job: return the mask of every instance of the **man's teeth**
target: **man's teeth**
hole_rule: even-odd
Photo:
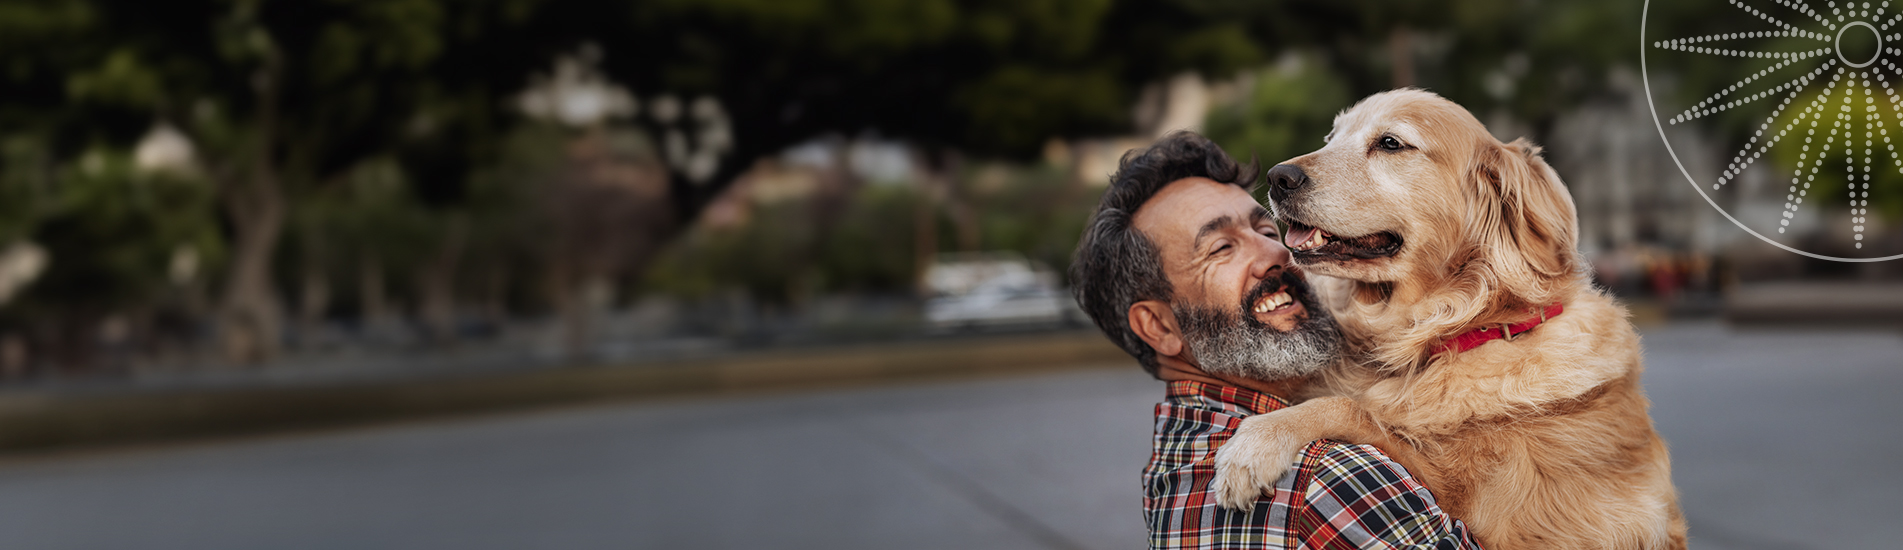
[[[1277,292],[1265,297],[1254,306],[1254,313],[1263,313],[1282,308],[1293,301],[1286,290]]]

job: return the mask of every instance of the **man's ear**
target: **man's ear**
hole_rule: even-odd
[[[1185,344],[1181,337],[1174,314],[1167,303],[1159,300],[1148,300],[1135,303],[1128,309],[1128,323],[1134,333],[1151,346],[1158,356],[1167,357],[1176,357],[1181,355]]]

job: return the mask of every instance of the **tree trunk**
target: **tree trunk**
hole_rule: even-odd
[[[274,156],[277,143],[278,90],[281,65],[275,51],[269,51],[256,79],[259,97],[255,116],[256,134],[250,142],[248,175],[240,175],[225,181],[223,203],[232,222],[235,240],[221,315],[219,333],[227,359],[239,364],[258,364],[274,360],[280,353],[283,313],[278,297],[272,288],[271,263],[285,223],[285,206]]]
[[[1398,25],[1391,30],[1389,44],[1389,52],[1391,64],[1391,79],[1393,88],[1411,87],[1416,85],[1416,79],[1414,67],[1414,54],[1411,30],[1404,25]]]
[[[605,134],[597,127],[571,141],[565,166],[546,192],[549,222],[547,289],[556,310],[565,354],[572,360],[587,360],[594,347],[598,313],[606,307],[614,283],[639,274],[666,245],[685,230],[692,217],[676,217],[672,210],[671,182],[665,169],[641,160],[616,157],[605,145]]]
[[[329,310],[331,295],[331,285],[327,275],[318,263],[309,263],[303,271],[298,304],[297,344],[308,348],[316,343],[317,334],[321,331],[325,313]]]
[[[385,290],[383,271],[379,262],[374,258],[365,256],[359,263],[359,311],[361,329],[366,333],[374,333],[383,327],[390,315]]]
[[[914,250],[915,278],[918,295],[929,298],[932,294],[927,276],[936,258],[938,251],[938,219],[936,175],[925,170],[919,176],[918,195],[914,213]],[[926,155],[918,154],[914,157],[920,167],[929,165],[924,159]]]
[[[228,360],[244,364],[258,364],[275,359],[280,351],[282,309],[272,288],[270,265],[283,225],[283,203],[273,183],[252,183],[252,189],[242,197],[228,202],[236,236],[221,319],[224,348]]]
[[[570,258],[559,258],[548,276],[549,291],[554,303],[561,343],[562,353],[565,360],[573,362],[585,361],[591,355],[593,344],[592,323],[585,299],[587,277],[581,275]]]
[[[982,224],[971,191],[962,175],[963,156],[956,152],[947,152],[940,183],[944,192],[944,204],[956,228],[956,234],[959,250],[966,252],[975,252],[982,249]]]
[[[465,226],[460,219],[453,218],[448,221],[443,241],[436,257],[422,268],[417,280],[420,296],[419,312],[431,343],[440,345],[454,342],[456,330],[455,280],[465,241]]]
[[[483,279],[479,309],[478,313],[485,324],[494,329],[500,330],[508,318],[507,295],[509,281],[507,275],[507,270],[500,266],[495,266],[488,270],[486,275]]]

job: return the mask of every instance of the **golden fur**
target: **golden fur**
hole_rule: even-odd
[[[1558,176],[1525,140],[1503,145],[1463,108],[1423,90],[1398,90],[1371,96],[1337,117],[1325,148],[1287,162],[1303,168],[1310,181],[1275,203],[1277,214],[1343,236],[1393,232],[1404,244],[1392,256],[1344,261],[1296,256],[1350,339],[1350,361],[1330,372],[1319,397],[1287,409],[1246,419],[1217,456],[1216,490],[1225,505],[1249,505],[1280,477],[1306,442],[1326,438],[1378,445],[1429,487],[1444,510],[1466,522],[1487,548],[1686,548],[1685,525],[1677,505],[1665,445],[1652,428],[1639,380],[1642,369],[1639,340],[1623,308],[1590,284],[1576,246],[1577,224],[1574,206]],[[1564,312],[1511,341],[1495,341],[1461,353],[1436,353],[1442,341],[1471,329],[1524,321],[1554,301],[1564,303]],[[1387,135],[1409,147],[1395,152],[1372,146]]]

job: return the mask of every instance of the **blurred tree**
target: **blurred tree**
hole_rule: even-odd
[[[193,276],[180,262],[216,259],[222,252],[213,213],[216,209],[214,192],[200,181],[172,174],[137,170],[129,154],[95,148],[61,171],[44,198],[29,237],[48,251],[48,268],[9,309],[6,323],[38,332],[38,338],[58,365],[90,366],[92,350],[101,333],[100,321],[115,317],[128,324],[147,326],[156,306]],[[112,338],[129,344],[131,334]]]
[[[254,361],[275,356],[282,315],[269,270],[286,215],[284,187],[287,183],[319,180],[349,164],[375,141],[365,138],[389,131],[403,110],[391,87],[439,48],[429,29],[438,18],[429,2],[331,3],[295,6],[252,1],[155,4],[105,1],[73,2],[91,15],[71,47],[81,51],[48,77],[64,80],[66,99],[96,119],[76,121],[91,139],[126,139],[113,125],[99,125],[97,118],[156,118],[175,121],[203,152],[209,178],[217,184],[233,243],[220,318],[220,335],[234,360]]]
[[[375,337],[386,336],[395,329],[396,308],[392,303],[390,275],[420,271],[425,259],[435,252],[441,215],[420,203],[414,187],[393,158],[382,157],[365,161],[337,177],[331,185],[298,190],[289,230],[289,253],[283,259],[295,276],[288,286],[298,289],[300,335],[314,336],[330,307],[332,281],[352,281],[357,299],[355,311],[362,333]]]
[[[595,50],[602,73],[639,99],[630,119],[665,170],[658,191],[615,195],[633,207],[581,200],[622,217],[614,264],[636,273],[754,161],[818,136],[871,133],[915,144],[941,176],[962,171],[960,158],[1024,160],[1051,139],[1125,132],[1137,89],[1188,70],[1216,80],[1260,65],[1291,45],[1318,45],[1350,97],[1404,82],[1428,85],[1470,106],[1506,109],[1536,126],[1577,95],[1591,92],[1598,71],[1627,52],[1614,45],[1627,13],[1587,0],[1343,2],[1200,0],[653,0],[618,2],[554,0],[189,0],[162,4],[121,0],[0,0],[0,74],[9,92],[0,103],[9,196],[30,196],[49,170],[100,144],[122,147],[161,119],[189,134],[219,195],[231,244],[220,317],[233,355],[257,360],[274,354],[283,314],[273,273],[285,227],[302,201],[320,199],[366,162],[390,162],[400,173],[406,216],[429,227],[405,259],[434,258],[407,270],[437,318],[458,291],[449,274],[477,261],[494,281],[525,276],[520,246],[489,246],[499,229],[535,227],[500,213],[523,206],[522,189],[496,183],[497,174],[527,172],[496,166],[516,129],[519,93],[557,57]],[[296,252],[307,264],[376,256],[355,249],[375,242],[332,242],[350,233],[300,229]],[[1333,84],[1289,81],[1275,97],[1259,96],[1240,116],[1261,122],[1294,112],[1282,92],[1327,104]],[[962,233],[1009,241],[1042,229],[989,228],[967,219]],[[1243,126],[1227,130],[1267,150],[1282,138]],[[322,311],[327,282],[303,278],[310,310]],[[589,278],[545,275],[567,296]],[[360,261],[366,282],[398,268]],[[593,252],[554,246],[555,253],[586,260]],[[1284,134],[1310,133],[1302,121]]]
[[[1347,85],[1350,100],[1395,87],[1424,87],[1463,105],[1484,119],[1497,112],[1528,126],[1536,140],[1550,130],[1562,112],[1592,98],[1605,97],[1608,70],[1635,63],[1631,44],[1636,44],[1639,3],[1610,3],[1594,0],[1351,0],[1332,2],[1278,0],[1246,24],[1259,35],[1272,37],[1276,46],[1319,56]],[[1316,106],[1331,113],[1349,105]]]
[[[7,39],[8,77],[30,93],[9,101],[1,115],[26,121],[53,143],[124,142],[155,117],[178,124],[203,153],[207,175],[217,184],[233,248],[220,313],[220,334],[234,360],[257,361],[275,356],[283,315],[270,268],[287,218],[287,188],[322,185],[365,159],[392,153],[414,172],[425,198],[454,197],[484,141],[490,113],[499,109],[499,76],[471,76],[483,60],[466,58],[502,47],[449,49],[496,37],[484,34],[518,11],[507,1],[445,3],[435,0],[265,2],[257,0],[213,0],[159,4],[110,0],[48,2],[9,0],[0,9],[12,17],[0,17],[29,31]],[[504,61],[489,66],[509,73]]]
[[[1205,123],[1205,134],[1233,155],[1242,158],[1256,156],[1266,166],[1307,153],[1322,146],[1322,138],[1331,129],[1335,112],[1353,101],[1346,84],[1328,67],[1321,64],[1318,56],[1290,56],[1278,65],[1261,70],[1254,75],[1246,95],[1231,103],[1211,110]]]
[[[918,230],[911,218],[924,190],[915,186],[868,184],[853,190],[849,201],[837,212],[815,207],[826,198],[817,193],[795,198],[756,199],[732,225],[697,227],[659,259],[646,278],[648,288],[687,298],[703,298],[725,289],[740,289],[770,308],[797,302],[800,295],[839,292],[870,294],[910,293],[917,282],[919,265],[907,254]],[[1059,273],[1066,269],[1081,227],[1100,195],[1076,190],[1063,167],[988,163],[974,168],[981,174],[967,177],[985,182],[970,189],[986,249],[1015,251]],[[831,234],[820,235],[818,216],[833,216]],[[944,231],[931,236],[946,241],[937,245],[950,249],[956,237]],[[948,216],[934,216],[933,223],[950,223]]]
[[[670,242],[736,176],[761,158],[825,134],[856,135],[866,131],[916,144],[941,171],[956,168],[954,151],[995,158],[1030,159],[1048,139],[1122,132],[1128,128],[1130,102],[1141,85],[1190,69],[1220,77],[1266,59],[1263,37],[1235,21],[1237,13],[1266,17],[1266,11],[1251,4],[1185,0],[1141,3],[1104,0],[659,0],[629,3],[540,3],[535,18],[548,23],[549,35],[601,46],[603,71],[643,99],[636,124],[648,130],[670,168],[667,220],[646,238]]]
[[[264,359],[274,352],[282,308],[271,286],[271,264],[286,218],[287,187],[323,185],[365,158],[394,153],[427,205],[457,204],[473,166],[494,149],[502,101],[557,54],[598,43],[608,75],[644,94],[642,125],[670,168],[664,210],[644,216],[656,220],[626,263],[638,267],[754,160],[818,135],[876,130],[930,149],[1027,158],[1050,137],[1110,132],[1125,126],[1132,88],[1183,69],[1228,72],[1264,57],[1245,31],[1192,1],[1121,5],[1108,0],[964,1],[837,0],[581,2],[568,1],[312,0],[308,1],[212,0],[161,5],[113,0],[58,2],[3,0],[22,32],[5,38],[11,79],[32,93],[5,107],[20,112],[54,112],[60,120],[40,121],[59,142],[125,141],[155,116],[178,124],[199,144],[223,198],[234,241],[221,323],[235,356]]]

